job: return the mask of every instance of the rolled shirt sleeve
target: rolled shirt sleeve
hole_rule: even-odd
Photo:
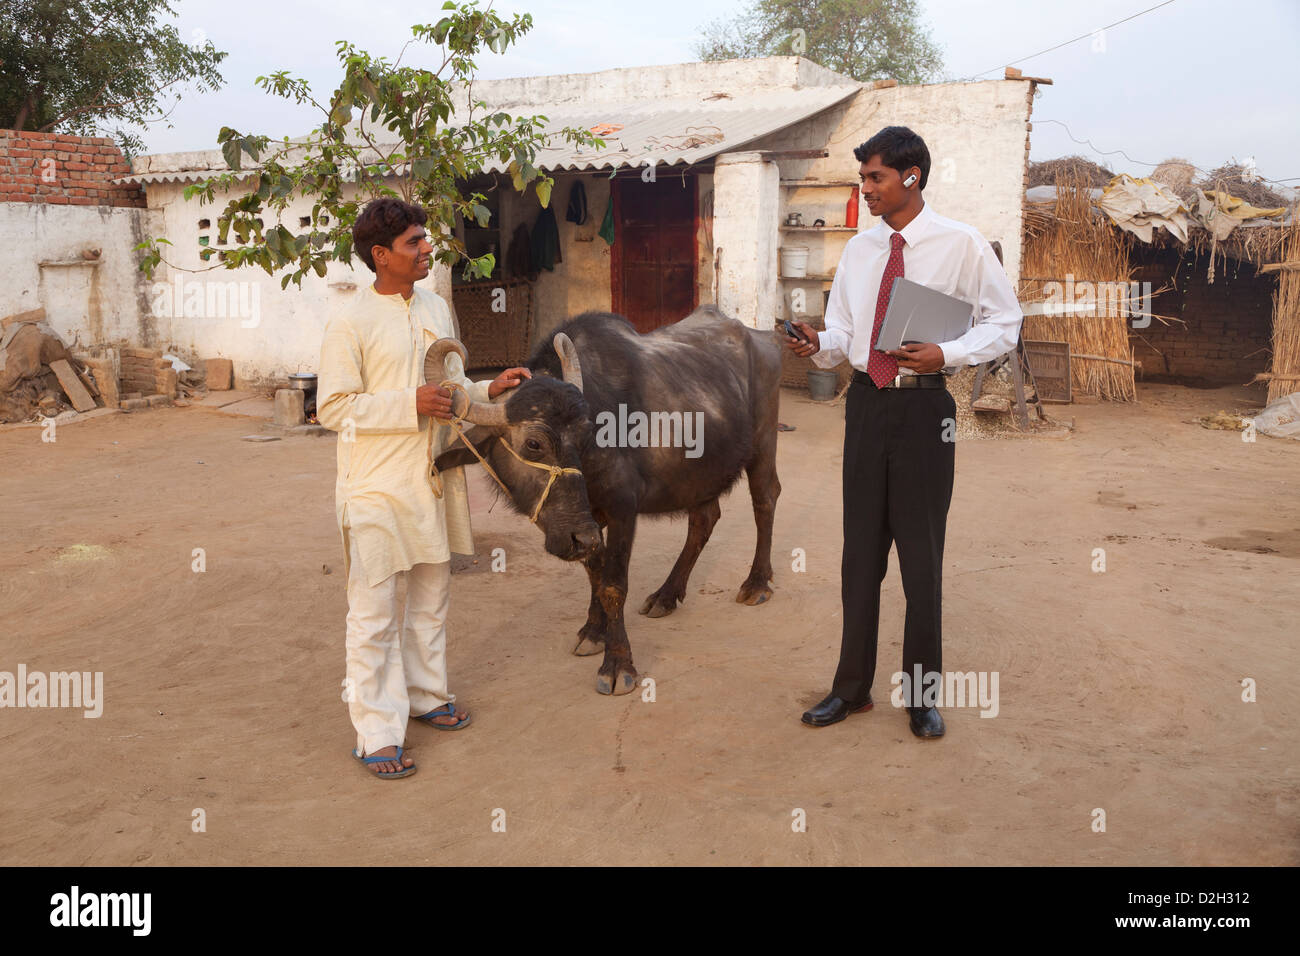
[[[977,299],[981,314],[975,325],[959,338],[945,343],[938,343],[944,357],[944,366],[979,365],[1015,349],[1023,316],[1017,298],[1005,271],[988,242],[979,238],[978,280],[979,288]]]
[[[318,421],[326,428],[339,433],[350,420],[358,434],[377,434],[415,432],[419,430],[419,421],[416,409],[416,387],[367,392],[361,370],[362,354],[355,332],[344,318],[336,317],[328,322],[322,340],[317,408]]]

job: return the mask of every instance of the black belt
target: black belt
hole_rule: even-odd
[[[945,377],[942,373],[930,373],[932,374],[898,375],[883,387],[887,389],[894,388],[946,388]],[[852,379],[854,383],[876,387],[874,381],[866,373],[856,369]]]

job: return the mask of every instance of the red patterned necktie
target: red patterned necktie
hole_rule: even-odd
[[[891,252],[883,273],[877,300],[876,310],[871,342],[872,348],[869,358],[867,372],[878,388],[884,388],[899,374],[897,361],[884,352],[875,349],[875,344],[878,338],[889,301],[894,279],[904,275],[904,268],[902,250],[905,241],[900,232],[893,232],[890,237],[891,245]]]

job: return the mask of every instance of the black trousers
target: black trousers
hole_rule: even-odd
[[[852,702],[863,700],[871,689],[876,666],[881,583],[885,575],[891,543],[896,544],[906,604],[902,665],[909,678],[918,663],[923,673],[942,671],[941,632],[941,578],[946,522],[953,484],[955,449],[955,400],[946,388],[880,388],[856,375],[847,396],[843,473],[842,646],[832,694]]]

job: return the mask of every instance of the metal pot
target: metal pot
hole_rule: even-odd
[[[318,382],[317,375],[313,373],[297,373],[288,375],[290,388],[304,391],[304,407],[309,417],[315,410],[315,404]]]

